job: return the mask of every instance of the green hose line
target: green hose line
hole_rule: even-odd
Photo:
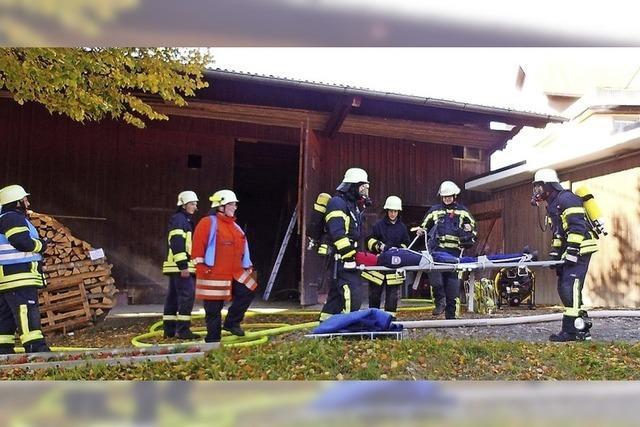
[[[260,345],[265,343],[269,341],[267,336],[263,336],[255,340],[241,342],[235,343],[224,344],[225,347],[247,347],[256,345]]]
[[[419,311],[430,310],[434,308],[436,306],[432,305],[426,305],[426,306],[406,307],[404,307],[398,308],[398,311]]]
[[[245,329],[268,328],[253,332],[249,332],[243,337],[231,335],[224,330],[221,342],[226,346],[244,346],[261,344],[268,341],[268,336],[278,335],[303,329],[308,329],[317,326],[319,322],[315,321],[295,325],[291,325],[282,323],[250,323],[242,325]],[[171,344],[167,343],[153,344],[144,341],[151,338],[162,336],[163,330],[154,330],[161,321],[152,325],[150,332],[136,336],[131,341],[133,346],[139,348],[155,346],[172,346],[176,343]],[[200,335],[206,335],[206,328],[202,327],[192,328],[193,332]],[[191,341],[189,342],[183,342],[183,344],[196,344],[201,341]]]

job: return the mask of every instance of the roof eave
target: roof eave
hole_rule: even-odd
[[[470,112],[475,113],[501,115],[512,117],[521,120],[529,121],[533,124],[541,125],[551,122],[563,122],[568,119],[562,116],[521,111],[508,108],[492,107],[475,104],[444,100],[441,99],[400,94],[346,86],[342,86],[296,80],[253,74],[240,73],[222,70],[206,70],[205,75],[213,79],[222,78],[243,81],[251,81],[265,84],[328,92],[341,95],[358,96],[394,102]]]

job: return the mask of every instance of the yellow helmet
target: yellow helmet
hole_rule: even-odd
[[[223,206],[229,203],[234,202],[238,202],[236,195],[233,191],[225,189],[215,192],[209,199],[212,203],[211,207]]]
[[[31,195],[26,192],[22,186],[18,185],[10,185],[0,189],[0,205],[4,205],[13,202],[21,200],[25,197]]]
[[[394,210],[402,211],[402,202],[400,198],[396,196],[388,196],[386,200],[383,209]]]
[[[177,201],[177,206],[181,206],[186,204],[190,202],[197,202],[198,198],[195,192],[191,191],[183,191],[179,193]]]

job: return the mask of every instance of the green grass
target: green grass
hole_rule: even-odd
[[[163,380],[167,379],[220,380],[339,380],[418,379],[443,380],[640,380],[640,344],[614,343],[567,343],[561,344],[474,340],[455,340],[427,336],[417,340],[313,340],[301,339],[297,341],[281,342],[246,348],[225,348],[211,352],[201,359],[184,362],[147,363],[134,366],[99,366],[31,372],[16,370],[0,373],[1,379],[49,379],[56,380],[103,379],[107,380],[126,379]]]

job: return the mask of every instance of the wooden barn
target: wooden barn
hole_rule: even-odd
[[[0,184],[21,183],[31,194],[33,210],[54,216],[81,238],[104,250],[114,266],[112,273],[120,290],[128,292],[128,303],[162,302],[166,283],[160,268],[166,253],[166,224],[174,209],[178,192],[187,189],[195,190],[201,199],[197,220],[209,210],[208,196],[220,188],[233,188],[239,196],[238,223],[247,231],[260,281],[259,292],[263,292],[294,208],[299,205],[299,217],[272,293],[273,299],[294,298],[304,305],[318,303],[319,259],[305,249],[305,229],[315,196],[321,191],[333,192],[348,167],[363,167],[369,174],[374,205],[368,214],[369,225],[380,213],[385,197],[392,194],[403,197],[405,222],[415,225],[430,205],[437,201],[437,188],[441,181],[449,178],[459,183],[489,170],[489,154],[502,147],[522,126],[544,127],[547,123],[563,121],[561,117],[487,106],[219,70],[206,72],[211,87],[199,92],[183,109],[148,100],[171,117],[169,121],[148,123],[144,130],[114,121],[81,124],[61,116],[51,115],[38,105],[19,106],[5,93],[0,99],[0,145],[3,154]],[[470,206],[480,223],[480,241],[494,252],[501,250],[502,236],[488,230],[502,230],[500,210],[486,193],[470,191],[462,194],[462,202]],[[512,131],[492,130],[490,122],[506,123]]]

